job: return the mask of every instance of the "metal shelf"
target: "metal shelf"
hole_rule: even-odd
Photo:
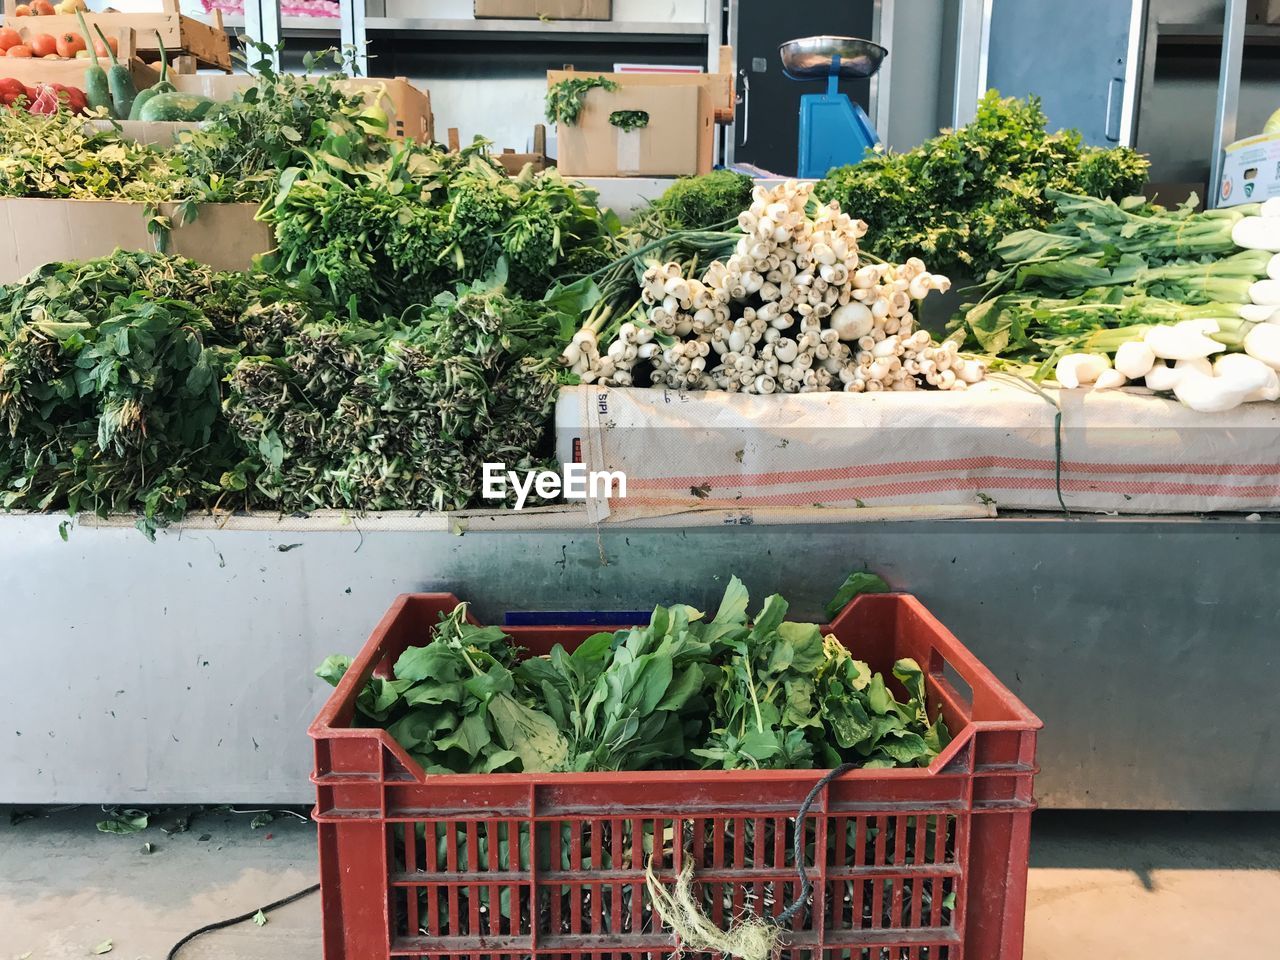
[[[496,19],[448,19],[367,17],[364,23],[368,33],[446,33],[460,37],[474,37],[496,40],[530,41],[551,39],[566,42],[609,42],[646,41],[657,36],[668,41],[706,42],[710,29],[707,23],[592,21],[547,21]]]
[[[1157,23],[1157,40],[1160,45],[1195,46],[1213,46],[1220,49],[1223,37],[1222,24],[1213,22],[1195,23],[1162,23]],[[1280,25],[1248,24],[1244,31],[1244,43],[1246,47],[1273,47],[1280,46]]]
[[[340,31],[341,19],[334,17],[282,17],[281,22],[282,31],[287,35],[303,36],[336,34]],[[245,26],[245,21],[243,16],[224,15],[223,19],[224,29],[242,31]]]

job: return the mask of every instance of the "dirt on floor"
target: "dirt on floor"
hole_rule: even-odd
[[[317,882],[314,827],[283,812],[266,824],[257,811],[204,810],[190,817],[183,832],[165,833],[164,828],[181,827],[182,810],[156,814],[144,831],[122,836],[99,832],[94,825],[108,816],[95,807],[24,813],[0,808],[0,960],[83,960],[109,944],[111,960],[162,960],[181,937],[199,926],[251,911]],[[1280,957],[1280,913],[1266,906],[1280,901],[1280,815],[1080,814],[1040,813],[1035,822],[1027,917],[1025,960],[1201,960],[1226,954],[1251,958]],[[321,960],[319,897],[312,895],[270,913],[265,924],[245,923],[200,937],[182,950],[181,960]]]

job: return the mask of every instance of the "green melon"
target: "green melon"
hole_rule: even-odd
[[[1280,133],[1280,108],[1270,116],[1263,129],[1264,134],[1271,134]]]

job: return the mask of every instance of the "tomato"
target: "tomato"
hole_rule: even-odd
[[[53,36],[48,34],[34,34],[29,38],[27,43],[31,50],[34,57],[48,57],[50,54],[58,54],[57,42]]]
[[[35,0],[30,4],[33,14],[44,16],[52,16],[56,14],[53,4],[46,0]]]
[[[56,43],[56,49],[58,56],[67,59],[75,58],[77,51],[87,48],[83,38],[77,33],[69,31],[58,36]]]
[[[0,28],[0,51],[5,51],[11,47],[22,43],[21,35],[15,30],[8,27]]]
[[[33,54],[31,47],[24,44],[19,44],[9,48],[6,52],[6,57],[21,58],[31,58]]]
[[[32,14],[32,11],[30,6],[26,4],[19,4],[15,9],[14,16],[28,16]]]
[[[106,46],[104,46],[102,40],[98,38],[94,39],[93,43],[95,55],[101,58],[108,57],[108,46],[112,52],[118,55],[119,49],[119,42],[117,37],[109,35],[106,39]],[[83,42],[81,46],[83,49]]]

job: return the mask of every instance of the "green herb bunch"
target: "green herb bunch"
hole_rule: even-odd
[[[583,108],[585,97],[590,90],[599,88],[609,92],[616,92],[620,87],[618,83],[602,75],[597,76],[569,77],[551,85],[548,89],[545,100],[545,111],[548,121],[554,123],[562,123],[569,126],[575,125]]]
[[[679,178],[645,210],[639,212],[633,228],[654,240],[676,231],[721,229],[736,222],[738,214],[750,206],[753,182],[749,176],[730,170],[715,170],[705,175]]]
[[[0,484],[5,508],[88,510],[99,514],[139,511],[144,530],[218,498],[221,473],[241,459],[240,445],[220,415],[220,382],[241,349],[235,328],[240,305],[257,296],[257,280],[247,275],[222,274],[192,261],[150,254],[119,252],[109,258],[78,264],[51,264],[36,271],[22,283],[0,288]]]
[[[495,460],[533,467],[541,464],[546,427],[558,384],[558,365],[546,354],[558,321],[544,306],[510,297],[497,287],[476,286],[445,294],[397,319],[366,324],[354,316],[325,318],[286,338],[279,356],[245,356],[231,372],[225,411],[239,438],[255,455],[236,470],[237,483],[252,484],[255,497],[289,512],[323,508],[444,510],[464,508],[476,501],[482,462]]]
[[[1011,231],[1044,226],[1054,209],[1045,192],[1051,189],[1118,200],[1141,190],[1150,164],[1130,148],[1103,149],[1084,146],[1077,131],[1045,132],[1046,120],[1038,99],[1003,99],[993,90],[981,99],[975,119],[964,128],[945,132],[905,153],[876,153],[857,164],[832,170],[814,192],[821,201],[837,200],[844,211],[867,222],[870,252],[894,262],[918,255],[941,273],[980,277],[997,264],[996,244]]]
[[[907,699],[900,702],[884,678],[813,624],[786,622],[787,602],[772,595],[754,619],[747,617],[748,594],[741,582],[733,577],[712,620],[688,605],[657,606],[648,625],[590,636],[571,652],[558,644],[547,657],[524,657],[497,628],[467,624],[465,603],[443,619],[430,643],[406,650],[395,666],[395,680],[370,679],[357,697],[357,723],[385,727],[428,772],[520,772],[719,768],[809,768],[853,761],[868,767],[926,765],[950,739],[940,716],[929,720],[922,670],[911,660],[899,660],[892,672]],[[347,657],[330,657],[316,673],[335,686],[351,663]]]
[[[335,51],[305,55],[306,76],[277,73],[265,57],[255,64],[254,83],[226,103],[217,105],[212,115],[195,130],[181,134],[173,150],[174,165],[188,181],[183,192],[204,202],[258,202],[274,194],[280,172],[303,161],[308,151],[318,148],[337,131],[361,153],[376,152],[385,140],[389,122],[382,108],[368,105],[363,96],[344,90],[341,76],[314,72],[341,63]],[[268,51],[262,44],[250,44],[261,52]]]
[[[87,129],[85,118],[65,112],[48,115],[5,109],[0,111],[0,196],[78,199],[121,199],[151,202],[172,199],[174,173],[168,156],[160,151],[121,138],[114,130]]]
[[[403,142],[390,142],[384,155],[358,162],[347,134],[334,133],[318,150],[308,152],[308,164],[285,171],[275,198],[259,215],[274,226],[277,242],[276,269],[286,275],[303,274],[325,289],[333,303],[344,306],[353,296],[362,315],[398,313],[415,304],[428,303],[439,293],[487,278],[505,261],[510,291],[526,297],[540,298],[559,276],[589,271],[610,261],[620,227],[616,217],[596,207],[593,193],[573,186],[553,170],[511,178],[485,154],[485,142],[479,140],[456,155],[435,147]]]

